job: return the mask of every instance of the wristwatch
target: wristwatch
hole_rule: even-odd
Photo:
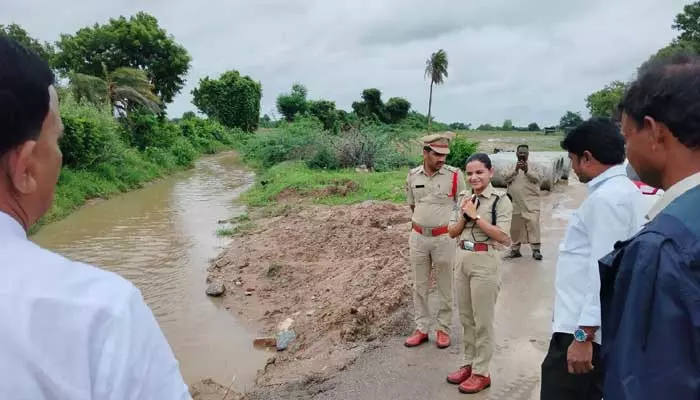
[[[585,330],[579,328],[575,330],[574,335],[574,339],[578,342],[582,343],[588,341],[590,338],[588,334]]]

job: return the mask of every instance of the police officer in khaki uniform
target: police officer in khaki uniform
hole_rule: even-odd
[[[461,393],[478,393],[491,385],[489,366],[494,350],[494,312],[500,285],[501,248],[511,245],[509,234],[513,207],[510,200],[505,194],[501,195],[497,194],[490,182],[493,175],[491,159],[485,153],[477,153],[468,158],[466,167],[467,179],[472,190],[461,192],[458,197],[459,208],[453,212],[449,227],[449,237],[458,238],[455,263],[454,283],[460,320],[463,330],[464,361],[459,369],[447,376],[447,382],[458,385]]]
[[[414,285],[413,292],[416,330],[405,342],[405,346],[412,347],[417,346],[429,340],[429,330],[432,320],[428,305],[431,268],[434,264],[439,298],[439,308],[437,314],[436,344],[438,348],[447,348],[450,344],[450,330],[452,319],[452,293],[453,265],[456,241],[448,236],[448,225],[452,211],[456,206],[456,194],[466,188],[463,172],[459,169],[445,164],[446,157],[449,152],[449,143],[454,134],[434,134],[422,138],[423,146],[423,165],[413,169],[408,173],[406,184],[407,200],[413,212],[412,225],[409,242],[410,250],[410,261],[413,271]]]
[[[504,258],[515,258],[523,256],[520,251],[521,244],[530,244],[534,260],[542,260],[540,237],[540,180],[536,172],[528,163],[529,149],[528,145],[519,145],[516,153],[518,160],[514,171],[506,177],[507,192],[513,203],[513,215],[510,234],[514,244]]]

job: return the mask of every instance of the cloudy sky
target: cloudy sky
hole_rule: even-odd
[[[303,83],[309,89],[309,97],[335,100],[338,107],[348,109],[364,88],[375,87],[382,90],[384,99],[394,96],[406,97],[421,112],[427,112],[428,82],[423,79],[425,60],[435,49],[444,48],[449,56],[449,79],[434,91],[433,113],[440,121],[501,124],[508,117],[518,125],[536,121],[542,125],[556,123],[566,110],[585,111],[585,96],[612,80],[631,78],[637,66],[676,35],[671,26],[673,18],[689,0],[475,0],[267,0],[59,0],[0,1],[0,24],[16,22],[40,39],[54,41],[60,33],[72,33],[84,26],[105,22],[111,17],[145,11],[157,17],[163,27],[188,49],[193,59],[186,86],[167,111],[172,117],[193,109],[190,92],[202,76],[217,76],[227,69],[236,69],[262,82],[264,95],[260,112],[276,116],[275,97],[288,90],[293,82]]]

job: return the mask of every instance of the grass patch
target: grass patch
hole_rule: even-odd
[[[233,228],[218,228],[216,232],[217,236],[222,237],[230,237],[234,235],[235,233],[235,229]]]
[[[280,272],[282,267],[281,265],[276,263],[271,263],[273,264],[270,264],[266,273],[267,278],[272,278],[278,276]]]
[[[246,213],[244,213],[242,214],[232,218],[231,221],[233,223],[239,223],[246,222],[250,221],[250,216]]]
[[[340,170],[334,171],[310,169],[300,162],[287,162],[276,165],[265,172],[251,189],[242,195],[241,200],[253,207],[267,206],[286,199],[295,200],[295,197],[311,199],[315,203],[331,205],[356,203],[368,200],[380,200],[400,203],[405,201],[404,184],[408,169],[383,172],[365,173],[359,173],[352,170]]]

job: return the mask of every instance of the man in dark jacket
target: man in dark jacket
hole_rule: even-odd
[[[647,216],[648,221],[643,229],[632,238],[616,244],[614,251],[600,260],[602,324],[602,346],[601,359],[605,370],[604,395],[605,400],[684,399],[700,399],[700,57],[685,55],[677,55],[670,58],[658,60],[643,68],[636,81],[631,84],[620,103],[623,133],[625,137],[629,162],[644,183],[665,190],[664,195],[653,207]]]

